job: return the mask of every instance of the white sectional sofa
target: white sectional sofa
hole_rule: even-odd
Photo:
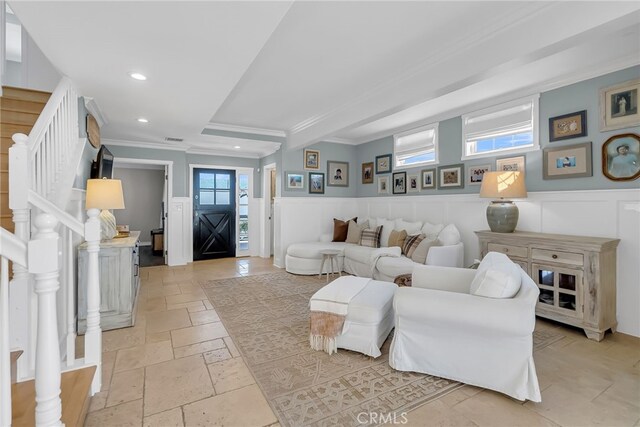
[[[286,271],[294,274],[305,275],[319,274],[322,259],[321,250],[328,249],[341,251],[338,257],[338,265],[335,272],[342,271],[361,277],[368,277],[383,281],[393,281],[397,276],[412,273],[413,267],[420,264],[401,254],[401,249],[397,247],[387,247],[388,237],[392,230],[406,230],[409,235],[424,234],[431,240],[438,240],[438,246],[432,246],[428,251],[425,264],[450,267],[463,267],[464,247],[457,229],[454,225],[435,225],[428,223],[423,224],[419,222],[409,223],[401,219],[391,220],[378,218],[374,219],[365,219],[359,222],[369,221],[372,226],[383,225],[380,248],[363,247],[357,244],[331,241],[332,235],[322,235],[320,242],[295,243],[288,246],[285,261]],[[325,264],[325,272],[332,267]]]

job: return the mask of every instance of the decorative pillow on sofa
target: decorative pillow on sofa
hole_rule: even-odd
[[[421,234],[422,222],[408,222],[401,219],[395,219],[395,225],[394,230],[406,230],[407,235],[412,235]]]
[[[425,235],[427,239],[432,240],[436,240],[441,231],[445,228],[443,224],[435,224],[435,225],[428,222],[427,223],[426,221],[421,230],[423,235]]]
[[[374,229],[366,229],[362,231],[360,243],[361,246],[376,248],[380,248],[380,243],[381,233],[383,226],[379,226]]]
[[[402,247],[402,253],[409,258],[411,258],[414,252],[419,245],[425,238],[425,236],[421,234],[410,236],[406,238]]]
[[[431,240],[424,238],[415,249],[411,257],[412,261],[417,262],[415,263],[425,264],[428,253],[431,247],[435,246],[439,246],[438,240]]]
[[[381,236],[380,241],[380,247],[387,247],[389,239],[390,233],[394,230],[395,226],[395,220],[389,220],[382,218],[377,218],[376,220],[377,226],[382,226]]]
[[[347,243],[359,244],[361,238],[362,230],[369,228],[369,221],[364,221],[363,223],[359,224],[353,220],[349,220],[348,225],[348,230],[347,237],[345,241]]]
[[[454,224],[449,224],[445,227],[444,227],[437,237],[441,245],[446,246],[458,244],[461,240],[460,234],[458,230]]]
[[[473,295],[492,298],[512,298],[517,294],[521,286],[521,275],[519,266],[514,263],[503,254],[490,252],[485,257],[480,264],[476,275],[470,286],[470,293]]]
[[[396,246],[402,248],[404,242],[407,237],[407,231],[403,230],[399,231],[397,230],[393,230],[390,234],[390,235],[388,243],[388,247],[394,247]]]
[[[348,222],[352,220],[352,221],[357,222],[357,217],[347,221],[343,221],[335,218],[333,219],[334,223],[333,242],[345,242],[348,232]]]

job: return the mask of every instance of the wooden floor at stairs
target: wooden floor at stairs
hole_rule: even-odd
[[[10,87],[4,86],[2,90],[2,95],[0,99],[0,226],[13,232],[12,214],[8,204],[8,149],[13,143],[11,138],[14,133],[23,133],[28,135],[47,102],[51,94],[44,92]]]
[[[91,383],[93,379],[96,367],[94,366],[63,373],[61,384],[62,414],[62,421],[66,427],[79,427],[83,426],[89,405],[91,399],[89,395]],[[18,383],[12,385],[12,423],[13,427],[26,427],[35,426],[35,380]]]

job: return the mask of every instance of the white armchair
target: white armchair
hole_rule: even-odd
[[[542,401],[532,353],[535,322],[535,306],[540,292],[533,281],[518,265],[516,275],[520,272],[520,288],[513,298],[491,298],[473,295],[470,290],[472,281],[482,270],[482,263],[478,270],[433,266],[415,266],[412,278],[412,287],[398,289],[394,297],[395,325],[396,329],[390,352],[389,364],[396,370],[425,373],[501,392],[520,400]],[[486,258],[499,259],[504,265],[504,260],[496,254],[488,254]]]

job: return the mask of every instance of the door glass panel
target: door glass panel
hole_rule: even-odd
[[[201,173],[199,174],[200,184],[200,188],[202,188],[213,189],[214,187],[215,178],[215,174],[211,173]]]
[[[551,286],[555,285],[554,284],[554,272],[552,271],[543,270],[539,270],[538,275],[538,283],[542,285]]]
[[[558,278],[559,282],[559,286],[560,288],[574,291],[576,290],[576,276],[571,274],[559,273]]]
[[[214,192],[212,191],[201,190],[199,194],[199,199],[200,197],[199,204],[202,205],[215,205]]]
[[[559,307],[566,309],[575,311],[576,309],[576,299],[575,295],[571,295],[560,293],[559,296]]]
[[[238,174],[238,201],[239,227],[238,244],[240,250],[245,251],[249,249],[249,241],[248,237],[249,225],[249,220],[248,216],[249,210],[248,206],[249,202],[249,174]]]
[[[230,189],[230,178],[229,174],[216,174],[216,189]]]
[[[248,183],[249,179],[248,175],[240,175],[239,178],[239,189],[242,190],[248,190]]]
[[[230,203],[230,191],[228,190],[218,190],[214,193],[216,193],[216,204],[219,205],[229,205]]]
[[[239,208],[239,214],[241,218],[245,217],[245,219],[248,215],[248,206],[244,205],[240,205]]]
[[[553,291],[542,289],[540,291],[539,298],[539,302],[542,303],[552,305],[554,304],[554,296]]]

